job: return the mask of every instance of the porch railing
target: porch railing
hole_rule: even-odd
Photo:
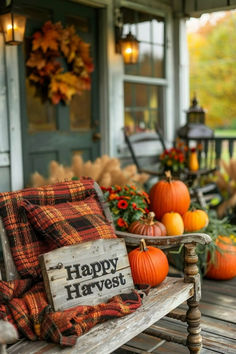
[[[228,160],[236,155],[236,136],[234,137],[221,137],[203,138],[187,139],[185,140],[188,147],[197,147],[199,161],[201,168],[211,168],[218,167],[220,159]]]

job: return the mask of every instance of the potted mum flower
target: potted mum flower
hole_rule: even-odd
[[[135,186],[131,185],[127,185],[123,187],[116,185],[108,188],[102,187],[101,188],[103,192],[105,200],[108,202],[113,218],[115,226],[117,230],[123,231],[127,230],[129,226],[132,222],[141,218],[145,214],[149,213],[148,207],[150,202],[149,197],[147,193],[143,191],[139,191]]]
[[[172,173],[173,174],[178,173],[184,170],[186,161],[184,153],[181,149],[177,148],[170,148],[172,149],[167,149],[161,154],[160,159],[162,165],[165,171],[166,170],[170,170]]]

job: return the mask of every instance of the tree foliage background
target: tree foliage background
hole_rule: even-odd
[[[196,92],[200,104],[207,112],[207,124],[213,128],[223,127],[236,129],[236,12],[226,12],[223,17],[219,19],[215,22],[209,21],[198,29],[197,31],[188,33],[188,40],[190,67],[190,84],[191,96]]]

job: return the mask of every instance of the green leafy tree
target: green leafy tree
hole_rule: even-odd
[[[199,28],[197,32],[188,33],[188,42],[190,58],[190,84],[191,94],[196,93],[201,105],[207,112],[207,124],[213,128],[220,127],[235,127],[236,115],[236,12],[227,12],[224,16],[213,23],[209,21],[203,26]]]

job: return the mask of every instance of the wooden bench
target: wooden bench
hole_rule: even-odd
[[[166,250],[177,247],[183,244],[185,249],[185,259],[184,278],[167,277],[159,286],[150,290],[148,296],[144,297],[142,306],[133,313],[122,318],[107,321],[92,328],[89,332],[78,338],[76,345],[72,348],[62,348],[55,344],[41,341],[31,342],[25,339],[20,339],[14,344],[8,347],[7,352],[12,354],[41,353],[84,353],[111,353],[131,339],[143,331],[157,337],[186,345],[189,349],[190,353],[199,353],[201,349],[202,339],[200,333],[201,329],[200,324],[200,319],[201,315],[198,307],[201,295],[201,287],[197,264],[198,258],[195,251],[196,243],[205,244],[211,242],[211,238],[207,235],[198,233],[179,236],[159,237],[152,237],[136,235],[118,231],[116,231],[117,236],[125,239],[127,246],[132,247],[139,247],[140,239],[144,238],[149,245],[153,245]],[[187,339],[183,341],[173,336],[169,336],[168,333],[160,333],[155,327],[155,322],[167,315],[167,316],[186,321],[188,325],[188,334]],[[11,280],[19,277],[11,255],[10,249],[6,233],[1,221],[0,228],[0,237],[2,244],[5,268],[4,270],[6,279]],[[103,195],[98,185],[95,184],[96,191],[105,215],[108,221],[112,223],[112,217],[109,209],[103,199]],[[172,311],[187,300],[188,310],[185,318]],[[10,339],[6,337],[5,344],[12,343],[12,339],[15,335],[15,331]],[[2,332],[0,320],[0,333]]]

